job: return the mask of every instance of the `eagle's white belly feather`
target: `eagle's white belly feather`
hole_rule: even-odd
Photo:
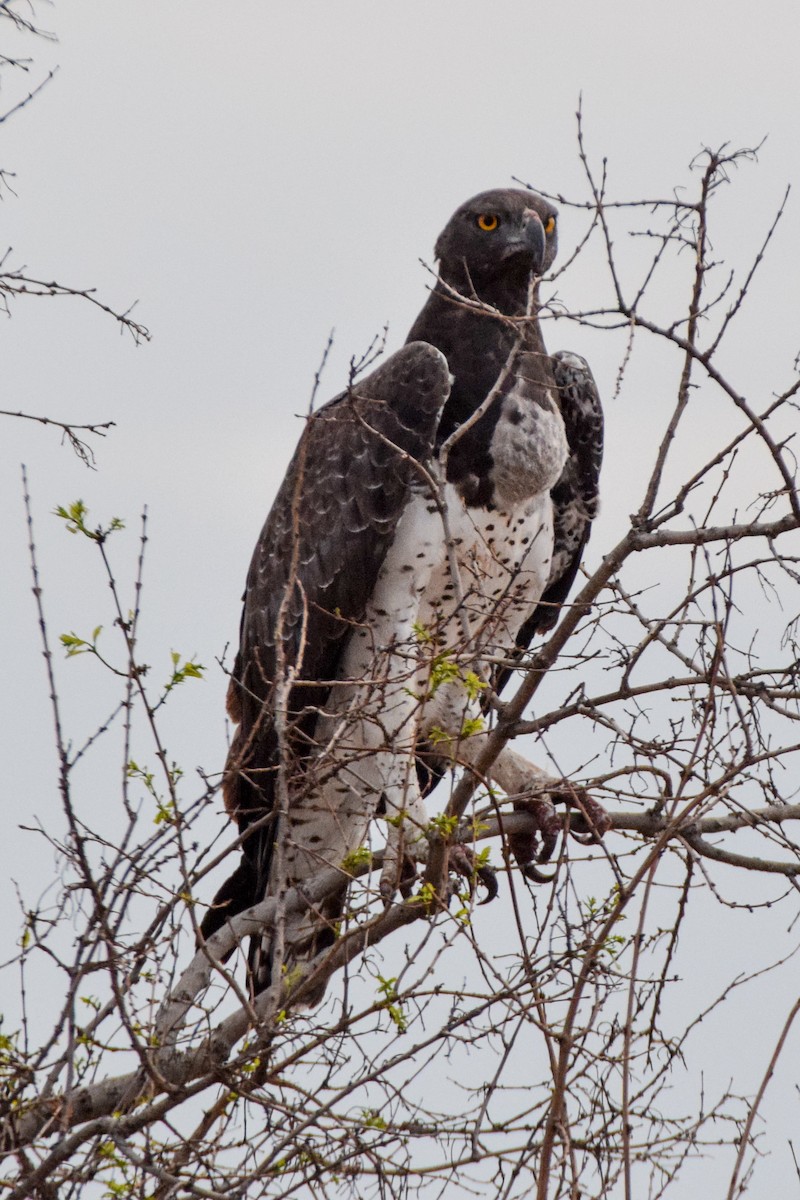
[[[416,776],[414,747],[421,738],[454,750],[468,722],[480,715],[476,680],[487,681],[492,668],[485,660],[503,656],[514,646],[517,631],[535,608],[549,577],[553,544],[552,508],[549,487],[504,511],[468,508],[449,483],[441,489],[444,514],[428,493],[414,493],[401,517],[363,622],[355,627],[342,657],[341,682],[333,689],[327,712],[318,723],[318,749],[314,769],[319,775],[314,802],[294,807],[289,816],[291,830],[285,860],[290,878],[305,878],[326,863],[341,861],[365,842],[378,800],[382,798],[388,816],[404,814],[418,835],[427,822]],[[446,528],[453,554],[448,555]]]

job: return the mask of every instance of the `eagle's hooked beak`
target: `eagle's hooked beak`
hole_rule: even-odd
[[[542,221],[537,212],[531,209],[526,209],[523,219],[522,229],[518,235],[508,241],[503,257],[505,259],[523,254],[530,259],[533,272],[539,277],[543,272],[546,249],[546,237]]]

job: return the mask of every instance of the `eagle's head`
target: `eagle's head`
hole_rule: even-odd
[[[465,285],[491,285],[494,281],[527,280],[532,273],[539,277],[552,265],[557,249],[557,210],[550,202],[535,192],[516,189],[497,189],[478,194],[464,204],[455,212],[438,238],[435,249],[442,278],[461,291]]]

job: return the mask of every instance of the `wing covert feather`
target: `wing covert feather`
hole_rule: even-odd
[[[299,680],[318,681],[322,686],[294,688],[289,711],[309,710],[297,723],[300,739],[311,734],[316,714],[328,691],[323,682],[335,678],[344,635],[363,615],[412,483],[422,483],[420,465],[430,461],[442,408],[449,393],[450,378],[445,357],[427,343],[407,344],[369,376],[310,416],[260,537],[249,570],[242,617],[240,645],[229,693],[229,712],[240,723],[229,755],[225,787],[227,807],[243,828],[272,805],[272,779],[277,749],[270,704],[281,640],[285,665],[296,669]],[[248,763],[258,767],[258,786],[246,777]]]

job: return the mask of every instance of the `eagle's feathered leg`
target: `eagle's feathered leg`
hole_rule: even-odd
[[[384,794],[385,816],[388,822],[387,838],[384,850],[384,858],[380,882],[380,891],[384,901],[388,903],[407,878],[409,862],[418,862],[425,859],[426,833],[429,821],[426,807],[415,785],[411,783],[399,797],[399,808],[396,800],[391,799],[391,792]]]
[[[398,521],[395,538],[382,565],[363,620],[345,649],[340,672],[343,682],[334,699],[335,715],[322,723],[323,739],[340,747],[333,754],[339,756],[335,785],[347,785],[362,798],[363,811],[369,821],[379,810],[389,825],[380,885],[384,899],[393,896],[404,878],[404,859],[418,857],[405,851],[425,838],[429,820],[417,777],[415,751],[426,715],[431,686],[431,663],[436,651],[420,639],[422,600],[439,559],[438,550],[442,538],[440,513],[426,486],[420,483]],[[350,746],[354,750],[349,763],[342,756]]]

